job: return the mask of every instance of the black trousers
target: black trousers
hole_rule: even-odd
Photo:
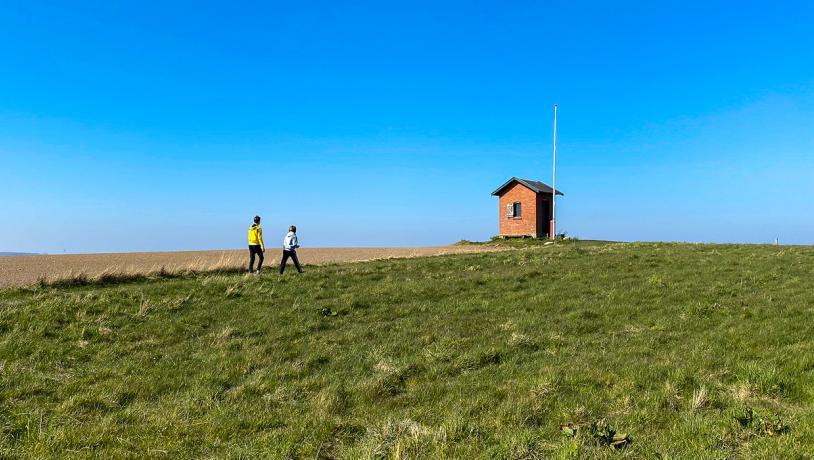
[[[283,273],[289,257],[291,258],[298,272],[301,273],[303,272],[297,257],[296,251],[292,250],[293,251],[283,250],[283,253],[279,269],[280,274]]]
[[[253,269],[255,261],[255,256],[259,257],[258,258],[258,262],[257,271],[261,271],[264,259],[264,256],[261,245],[249,245],[250,258],[249,267],[249,272],[253,272]]]

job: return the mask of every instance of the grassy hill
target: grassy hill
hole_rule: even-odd
[[[0,291],[0,455],[37,458],[52,457],[263,458],[805,458],[814,450],[814,247],[580,243],[548,245],[521,244],[513,251],[311,267],[301,276],[214,274],[164,279]]]

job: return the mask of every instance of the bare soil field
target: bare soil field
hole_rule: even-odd
[[[159,272],[206,271],[245,267],[248,262],[248,250],[217,250],[209,251],[85,254],[19,256],[0,256],[0,288],[28,285],[41,281],[51,282],[83,275],[91,279],[106,275],[149,274]],[[300,261],[305,265],[363,261],[379,259],[414,257],[502,250],[503,248],[488,246],[441,246],[437,247],[397,248],[305,248],[298,251]],[[276,269],[282,251],[270,248],[266,253],[264,269]]]

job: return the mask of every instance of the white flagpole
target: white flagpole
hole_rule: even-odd
[[[553,153],[552,184],[553,191],[552,196],[552,215],[550,225],[550,237],[553,241],[556,237],[556,197],[557,193],[556,184],[556,163],[557,141],[557,104],[554,104],[554,121],[553,144]]]

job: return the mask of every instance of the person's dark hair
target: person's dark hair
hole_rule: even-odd
[[[295,234],[297,230],[295,225],[291,225],[289,228],[290,233],[291,232],[295,232]]]
[[[259,224],[261,219],[260,216],[255,216],[253,219],[253,220],[255,224]]]

